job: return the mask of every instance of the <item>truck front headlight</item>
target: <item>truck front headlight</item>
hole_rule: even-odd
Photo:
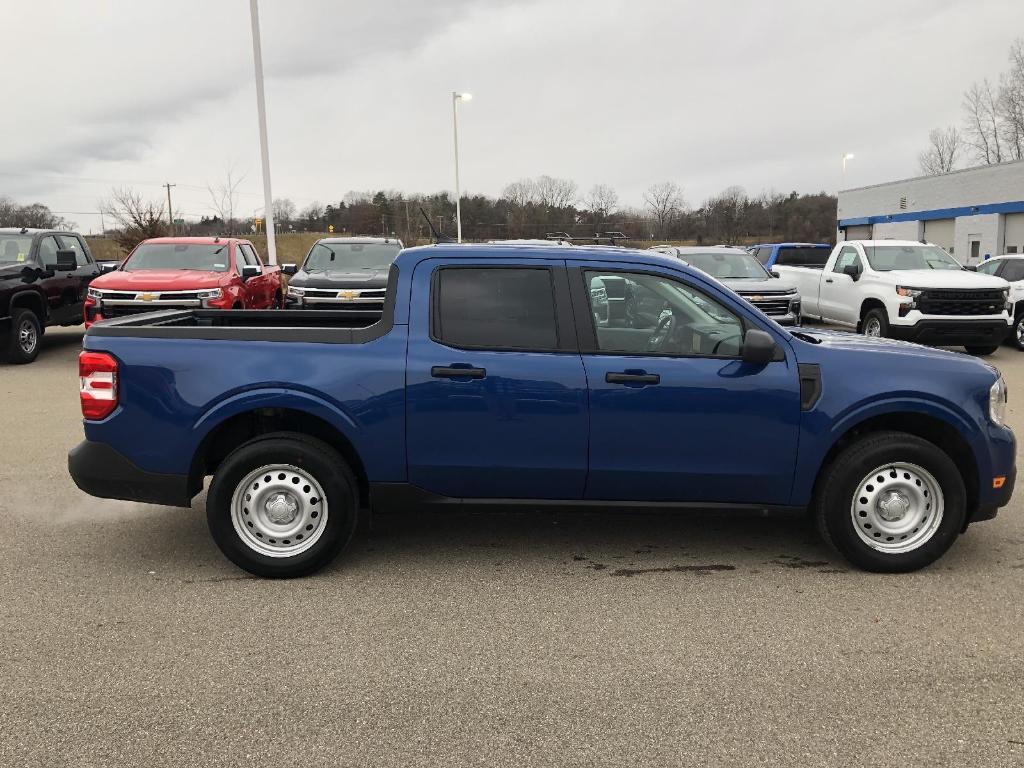
[[[301,298],[304,296],[304,290],[300,288],[289,286],[287,290],[287,294],[292,297]]]
[[[197,293],[197,297],[202,300],[216,299],[221,298],[222,292],[220,288],[200,291]]]
[[[94,301],[101,301],[103,295],[101,291],[93,288],[89,288],[87,292],[88,298]]]
[[[1008,391],[1003,377],[1000,375],[990,388],[989,399],[990,418],[992,422],[1000,426],[1004,426],[1008,397]]]
[[[920,296],[923,291],[919,289],[901,286],[897,286],[896,291],[899,296],[915,299]]]

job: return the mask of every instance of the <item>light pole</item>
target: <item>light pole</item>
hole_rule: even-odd
[[[268,260],[271,265],[277,264],[275,233],[273,213],[266,115],[260,29],[257,0],[250,0],[251,21],[253,44],[255,81],[256,87],[264,194]]]
[[[855,158],[854,153],[844,153],[842,156],[842,179],[843,187],[847,186],[846,185],[846,179],[847,161]]]
[[[453,118],[454,154],[455,176],[456,211],[457,227],[457,242],[462,243],[461,214],[461,197],[459,173],[458,125],[458,112],[457,108],[460,101],[468,101],[472,99],[472,94],[468,93],[461,93],[452,91]]]

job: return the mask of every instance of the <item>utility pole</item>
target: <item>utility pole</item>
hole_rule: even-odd
[[[171,193],[171,188],[176,186],[176,184],[164,183],[167,190],[168,210],[168,216],[171,236],[175,234],[174,229],[175,228],[172,210]]]
[[[262,169],[265,203],[265,218],[268,260],[271,265],[277,265],[277,259],[270,172],[263,71],[260,30],[257,0],[250,0],[251,23],[253,44],[255,83],[256,87]]]

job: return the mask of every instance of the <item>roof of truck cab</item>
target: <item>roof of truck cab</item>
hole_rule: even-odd
[[[388,238],[368,236],[330,236],[317,240],[318,243],[340,243],[363,244],[392,244],[397,246],[401,246],[401,241],[397,238],[392,237]]]
[[[146,239],[142,243],[161,244],[196,244],[211,245],[229,242],[246,242],[252,244],[246,238],[209,236],[199,237],[186,236],[176,237],[172,236]]]
[[[521,245],[499,245],[467,243],[461,244],[442,243],[405,249],[395,262],[400,270],[404,264],[414,264],[430,258],[441,257],[477,257],[490,255],[502,259],[570,259],[574,261],[615,262],[635,262],[639,264],[660,263],[675,269],[690,268],[678,259],[658,252],[617,247],[613,248],[594,246],[575,246],[569,251],[564,246],[531,244]]]
[[[765,247],[776,247],[781,248],[785,247],[790,248],[830,248],[834,247],[826,243],[794,242],[788,242],[786,243],[763,243],[747,246],[748,248]]]

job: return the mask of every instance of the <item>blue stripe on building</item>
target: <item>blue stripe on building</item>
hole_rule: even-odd
[[[967,216],[990,214],[1024,213],[1024,201],[1014,201],[1010,202],[912,212],[903,212],[896,214],[889,214],[843,219],[838,220],[838,228],[881,223],[913,221],[924,221],[957,218]]]

